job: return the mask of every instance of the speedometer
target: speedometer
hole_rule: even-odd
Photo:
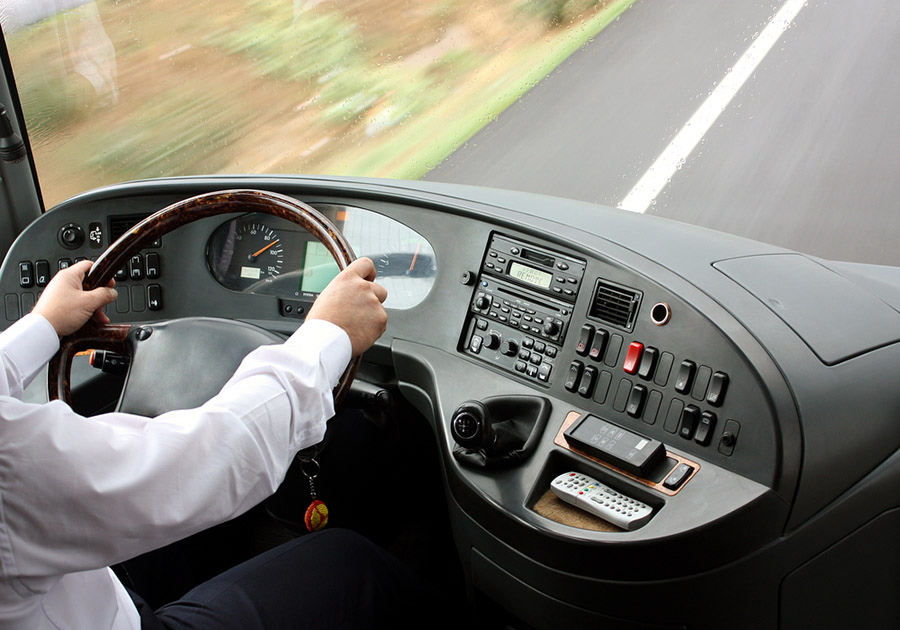
[[[239,266],[239,278],[256,281],[273,278],[281,273],[284,262],[283,258],[284,250],[277,233],[269,226],[257,223],[251,223],[240,228],[235,236],[234,259]]]
[[[285,269],[285,244],[281,235],[258,215],[249,215],[227,223],[213,235],[208,250],[208,262],[211,270],[219,282],[232,290],[258,292],[267,285],[272,283]]]

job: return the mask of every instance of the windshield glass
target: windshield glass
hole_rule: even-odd
[[[524,2],[489,0],[474,7],[469,1],[425,3],[356,1],[339,3],[310,0],[220,0],[206,2],[126,1],[121,2],[4,0],[2,17],[47,206],[91,187],[147,177],[221,173],[336,174],[418,178],[521,95],[631,3],[622,1],[594,7],[586,1],[557,14],[554,1]]]
[[[900,51],[898,4],[882,0],[856,5],[851,20],[839,3],[810,0],[728,3],[690,2],[658,3],[647,0],[446,0],[424,3],[402,1],[222,0],[185,3],[165,0],[0,0],[0,13],[46,208],[93,187],[149,177],[227,173],[342,175],[419,179],[491,186],[567,197],[690,222],[836,259],[900,265],[900,255],[886,235],[900,227],[900,213],[888,212],[900,194],[900,179],[895,176],[900,123],[895,113],[900,82],[893,68]]]

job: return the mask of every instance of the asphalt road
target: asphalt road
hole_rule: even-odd
[[[896,0],[808,1],[660,193],[646,212],[733,233],[832,259],[900,265],[900,97],[900,4]],[[617,206],[740,58],[784,2],[710,2],[706,0],[641,0],[507,111],[427,175],[425,179],[523,190]]]

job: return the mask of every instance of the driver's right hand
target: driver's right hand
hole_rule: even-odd
[[[348,335],[351,343],[353,356],[359,356],[375,342],[385,331],[387,323],[387,314],[382,304],[387,296],[387,289],[375,282],[376,271],[373,261],[365,256],[353,262],[333,279],[318,297],[309,312],[307,319],[321,319],[329,321],[341,327]]]

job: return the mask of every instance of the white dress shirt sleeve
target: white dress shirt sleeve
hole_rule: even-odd
[[[17,321],[0,335],[0,362],[2,366],[0,373],[0,396],[9,396],[20,398],[24,389],[50,359],[59,347],[59,339],[54,328],[44,317],[32,313]]]
[[[244,512],[273,492],[283,479],[296,451],[322,440],[326,421],[334,412],[331,392],[352,355],[349,339],[343,329],[322,320],[309,320],[286,343],[259,348],[250,354],[217,396],[197,409],[173,411],[152,419],[115,412],[85,419],[59,401],[36,406],[16,400],[26,380],[35,374],[57,348],[56,334],[29,316],[18,331],[11,328],[0,336],[4,381],[0,385],[0,550],[7,579],[14,576],[25,586],[33,579],[103,567],[169,543]]]

